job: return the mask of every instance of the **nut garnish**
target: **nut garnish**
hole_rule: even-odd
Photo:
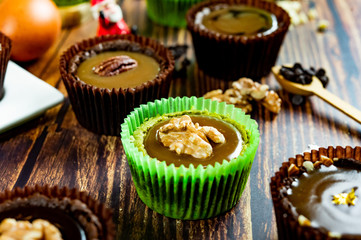
[[[118,74],[132,69],[138,66],[138,65],[137,61],[125,55],[120,55],[122,56],[118,56],[112,57],[102,62],[97,66],[93,68],[93,72],[98,75],[101,76],[113,76]]]
[[[332,159],[327,157],[323,155],[320,156],[320,161],[323,162],[321,163],[327,167],[331,166],[332,164],[333,166],[333,161]]]
[[[302,226],[311,226],[311,223],[309,219],[302,215],[299,215],[298,220],[299,224]]]
[[[314,171],[315,168],[314,167],[313,163],[310,161],[304,161],[302,165],[306,170],[307,172],[311,172]]]
[[[25,239],[28,240],[37,240],[41,239],[48,240],[61,240],[63,239],[59,230],[53,225],[46,220],[38,219],[34,220],[31,224],[29,221],[18,221],[12,218],[6,218],[1,222],[0,227],[0,239],[7,240]]]
[[[215,100],[219,102],[225,102],[229,104],[234,104],[237,108],[241,108],[244,112],[248,113],[252,111],[252,106],[251,101],[254,100],[259,102],[266,108],[271,111],[275,113],[279,113],[281,106],[281,100],[277,94],[273,91],[270,91],[268,85],[262,84],[255,82],[248,78],[241,78],[237,81],[233,82],[232,88],[228,89],[223,93],[221,89],[211,91],[205,94],[203,98]]]
[[[288,175],[290,176],[294,176],[299,174],[300,173],[300,169],[294,164],[291,164],[289,168],[288,169]]]
[[[222,133],[219,132],[216,128],[207,126],[201,126],[197,123],[193,123],[191,118],[187,115],[183,116],[178,118],[172,118],[168,123],[161,127],[158,131],[158,139],[165,147],[169,147],[171,151],[175,151],[178,154],[187,154],[192,156],[196,158],[203,159],[208,157],[212,154],[213,150],[212,146],[209,142],[209,139],[215,143],[225,143],[225,139]]]
[[[314,168],[318,169],[321,168],[322,162],[320,161],[316,161],[314,164]]]
[[[356,191],[357,187],[353,187],[355,188],[352,188],[351,192],[347,193],[343,193],[337,194],[333,196],[332,202],[337,205],[346,205],[350,206],[353,205],[354,207],[357,197],[355,194],[355,189]]]

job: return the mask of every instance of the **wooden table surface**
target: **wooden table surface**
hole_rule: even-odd
[[[303,106],[292,106],[290,94],[284,92],[271,74],[262,80],[278,93],[283,100],[282,109],[278,115],[273,114],[256,104],[251,115],[258,122],[261,141],[252,168],[248,183],[239,203],[227,213],[215,218],[197,221],[184,221],[171,219],[158,214],[146,207],[137,195],[131,176],[120,138],[95,134],[86,130],[77,122],[58,71],[59,57],[62,52],[76,42],[95,35],[97,24],[95,20],[89,20],[80,26],[62,31],[58,40],[46,54],[39,60],[21,65],[35,75],[60,90],[67,97],[63,103],[49,110],[42,116],[0,135],[0,191],[28,185],[45,184],[75,187],[88,192],[92,196],[114,209],[114,219],[120,239],[278,239],[269,186],[270,178],[286,159],[305,151],[310,144],[321,146],[361,146],[361,125],[351,119],[316,97],[309,97]],[[361,110],[361,1],[349,0],[318,0],[315,5],[320,18],[329,20],[329,30],[324,33],[316,32],[317,20],[291,28],[286,37],[278,58],[277,64],[300,62],[305,66],[325,67],[330,80],[327,89]],[[204,91],[203,83],[208,78],[196,69],[190,34],[184,29],[167,28],[151,23],[145,12],[145,2],[138,0],[124,0],[122,6],[124,17],[129,25],[137,24],[140,34],[157,39],[165,45],[186,44],[190,46],[186,56],[192,61],[187,69],[186,76],[178,75],[172,86],[170,96],[200,96]],[[310,2],[303,2],[306,7]]]

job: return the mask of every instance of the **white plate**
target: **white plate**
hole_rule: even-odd
[[[0,133],[4,132],[36,117],[42,114],[48,109],[60,103],[65,99],[62,93],[42,80],[36,77],[13,62],[9,61],[5,77],[4,84],[5,94],[2,100],[0,100]]]

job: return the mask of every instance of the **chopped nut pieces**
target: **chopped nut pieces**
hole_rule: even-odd
[[[127,71],[132,69],[138,66],[138,65],[137,61],[125,55],[120,55],[122,56],[118,56],[112,57],[102,62],[97,66],[93,68],[93,72],[98,75],[101,76],[111,76],[118,75],[119,73]]]
[[[321,155],[320,160],[322,163],[323,164],[327,167],[331,166],[333,164],[333,160],[325,156]]]
[[[34,220],[31,224],[29,221],[18,221],[12,218],[6,218],[1,222],[0,227],[0,240],[24,240],[22,239],[31,240],[41,240],[39,239],[48,240],[61,240],[63,239],[59,230],[53,225],[46,220],[38,219]]]
[[[358,189],[356,188],[352,188],[351,192],[347,193],[342,193],[334,195],[333,198],[332,202],[337,205],[349,205],[347,206],[355,205],[355,200],[356,202],[357,196],[355,194],[355,189]]]
[[[216,128],[207,126],[201,126],[197,123],[193,123],[191,118],[187,115],[184,116],[177,118],[172,119],[158,130],[158,139],[165,147],[169,147],[171,151],[175,151],[178,154],[187,154],[192,156],[196,158],[203,159],[208,157],[212,154],[213,150],[212,146],[209,142],[209,139],[215,143],[225,143],[225,139],[222,133],[219,132]]]
[[[302,215],[299,215],[298,220],[299,224],[302,226],[311,226],[311,223],[309,219]]]
[[[329,26],[329,22],[327,20],[323,19],[318,22],[317,30],[320,32],[325,32],[328,28]]]
[[[274,91],[270,91],[268,85],[262,84],[255,82],[248,78],[241,78],[237,81],[233,82],[232,87],[223,93],[221,89],[211,91],[205,94],[203,98],[215,100],[219,102],[225,102],[229,104],[233,104],[237,107],[242,109],[244,112],[248,113],[252,111],[252,106],[250,102],[253,100],[258,101],[266,108],[270,111],[277,113],[281,110],[281,100],[278,95]]]
[[[298,175],[300,171],[300,170],[295,164],[291,164],[289,168],[288,169],[288,175],[291,176]]]
[[[313,163],[310,161],[304,161],[302,165],[303,165],[303,167],[307,170],[305,171],[310,172],[314,171],[315,168],[314,167]]]
[[[324,166],[328,167],[334,164],[335,166],[337,165],[333,163],[336,163],[338,159],[332,159],[322,155],[321,154],[319,162],[318,160],[314,163],[308,160],[304,160],[302,164],[302,167],[299,168],[293,163],[289,166],[288,171],[288,176],[296,176],[307,171],[308,173],[320,168],[321,168],[321,165],[326,165]]]

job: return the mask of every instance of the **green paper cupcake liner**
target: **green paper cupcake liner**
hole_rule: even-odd
[[[187,10],[193,5],[204,0],[147,0],[146,4],[147,6],[147,13],[150,18],[156,23],[168,26],[175,27],[186,27],[186,20],[185,18]]]
[[[146,205],[155,211],[169,217],[179,219],[203,219],[213,217],[229,210],[238,202],[245,187],[259,142],[258,124],[241,110],[231,105],[202,98],[190,97],[178,97],[158,100],[142,105],[134,110],[125,120],[121,127],[121,138],[128,161],[135,186],[139,196]],[[186,110],[200,110],[227,116],[243,125],[249,134],[249,144],[240,156],[230,161],[224,160],[222,164],[204,166],[199,165],[196,169],[192,163],[188,168],[183,165],[176,167],[172,164],[168,165],[139,151],[132,141],[132,134],[143,122],[152,117],[168,113],[185,111]]]

